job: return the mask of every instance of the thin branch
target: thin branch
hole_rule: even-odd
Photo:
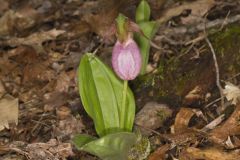
[[[209,130],[212,130],[213,129],[218,125],[225,119],[225,115],[223,114],[221,115],[208,124],[203,128],[202,127],[201,131],[206,132]]]
[[[226,24],[227,26],[227,21],[229,16],[231,12],[232,11],[228,11],[228,12],[220,28],[219,27],[220,32],[224,27]]]
[[[221,96],[220,98],[218,98],[213,101],[209,103],[205,106],[204,107],[204,108],[208,108],[210,106],[221,100]]]
[[[211,51],[213,58],[215,67],[216,75],[216,84],[219,90],[221,99],[221,111],[223,111],[225,107],[224,106],[224,98],[223,89],[220,83],[220,80],[219,67],[217,60],[215,51],[214,50],[212,45],[207,36],[206,35],[205,39]]]

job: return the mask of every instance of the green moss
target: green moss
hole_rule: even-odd
[[[137,142],[135,146],[130,150],[128,158],[130,160],[143,160],[147,158],[150,153],[150,143],[148,138],[143,136],[142,136],[140,132],[138,132],[137,135]]]
[[[161,122],[163,122],[172,115],[172,112],[171,111],[167,109],[164,109],[159,111],[158,110],[157,115]]]
[[[135,84],[136,82],[138,84],[138,88],[144,88],[154,86],[155,82],[155,76],[153,75],[146,75],[148,74],[140,76],[135,80]]]
[[[213,43],[214,48],[219,59],[221,65],[221,69],[227,72],[234,74],[240,71],[240,67],[240,26],[238,25],[230,25],[230,26],[226,28],[223,32],[218,32],[212,36],[211,35],[211,40]]]
[[[176,89],[175,87],[176,91],[176,94],[180,96],[183,92],[184,91],[187,84],[192,79],[196,76],[196,71],[194,70],[192,71],[191,71],[184,76],[179,78],[178,81],[177,85],[176,83]]]

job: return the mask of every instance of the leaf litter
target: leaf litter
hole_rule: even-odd
[[[10,95],[6,95],[0,99],[0,131],[4,129],[5,128],[9,129],[9,124],[13,123],[13,124],[17,125],[18,123],[18,99],[13,97]]]
[[[109,63],[111,54],[112,44],[108,43],[103,46],[99,46],[118,13],[122,12],[134,20],[134,11],[138,2],[132,0],[126,1],[105,0],[97,1],[52,1],[48,0],[30,1],[26,0],[18,1],[1,1],[0,12],[0,117],[0,155],[4,160],[13,158],[32,159],[65,159],[69,156],[73,159],[96,159],[96,157],[75,150],[71,144],[71,137],[77,133],[88,133],[95,135],[93,123],[83,110],[79,97],[76,85],[76,70],[83,52],[90,52],[99,47],[98,54],[105,62]],[[217,54],[220,66],[220,76],[222,81],[227,81],[223,90],[225,98],[226,111],[217,113],[219,94],[215,87],[215,73],[208,50],[201,37],[204,31],[204,27],[215,29],[220,32],[229,30],[226,23],[236,22],[236,18],[240,15],[239,2],[233,1],[226,2],[213,0],[209,1],[204,0],[188,1],[162,1],[148,0],[154,12],[153,16],[161,25],[155,40],[163,48],[160,50],[152,49],[150,55],[150,66],[154,66],[154,72],[149,72],[145,82],[137,80],[131,83],[136,96],[138,113],[145,122],[140,125],[140,130],[147,130],[147,136],[151,144],[151,151],[143,151],[145,158],[149,154],[148,159],[153,160],[176,159],[239,160],[240,133],[239,122],[240,113],[239,101],[240,97],[239,80],[235,68],[232,72],[228,71],[235,66],[229,64],[234,60],[229,59],[228,70],[222,67],[228,60],[221,60],[221,55]],[[161,112],[151,110],[155,107],[150,107],[144,110],[143,106],[150,103],[167,105]],[[180,66],[165,67],[175,61],[184,65]],[[197,77],[188,71],[199,67]],[[163,70],[168,70],[168,74],[158,76]],[[183,80],[190,78],[191,82],[183,84]],[[170,86],[166,83],[170,81],[175,81]],[[230,14],[221,12],[225,8]],[[159,83],[160,79],[165,79],[165,83]],[[176,84],[178,80],[182,80],[176,88]],[[148,119],[158,123],[151,124]],[[136,83],[140,83],[139,87],[134,87]],[[160,92],[163,87],[166,93]],[[176,77],[173,73],[181,73]],[[217,30],[223,26],[223,30]]]
[[[235,104],[239,103],[240,99],[240,88],[237,86],[229,82],[226,82],[225,88],[224,88],[223,92],[225,95],[227,100],[230,101],[231,101],[232,104],[237,105]]]

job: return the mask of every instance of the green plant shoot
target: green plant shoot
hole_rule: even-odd
[[[127,38],[128,34],[127,27],[126,29],[127,25],[126,27],[127,16],[126,18],[123,14],[120,13],[116,19],[117,29],[117,34],[118,40],[122,42]]]
[[[81,150],[86,151],[99,157],[104,160],[127,160],[128,152],[133,144],[134,145],[136,141],[136,137],[134,133],[131,133],[133,125],[135,114],[135,103],[133,95],[128,85],[116,77],[112,70],[91,53],[86,53],[82,58],[79,66],[78,73],[78,83],[80,95],[84,108],[90,117],[93,119],[96,131],[100,137],[98,140],[96,137],[85,135],[76,135],[73,140],[73,141],[77,148]],[[122,96],[123,92],[126,93],[123,101]]]
[[[145,74],[147,65],[148,64],[150,48],[150,40],[152,39],[156,32],[159,26],[156,21],[150,21],[150,11],[151,13],[150,7],[146,0],[142,0],[138,6],[136,11],[136,15],[135,19],[140,28],[143,32],[145,36],[141,35],[140,33],[136,33],[135,35],[135,39],[139,46],[141,52],[142,60],[142,65],[140,74],[142,75]],[[148,39],[146,38],[147,36],[148,38]]]
[[[103,136],[107,134],[123,131],[131,132],[135,115],[135,101],[132,92],[128,86],[125,89],[126,93],[126,97],[124,106],[122,106],[122,95],[124,88],[123,82],[115,76],[112,70],[103,63],[96,57],[92,54],[88,53],[82,57],[78,71],[78,84],[81,98],[84,108],[88,114],[94,121],[95,128],[99,136]]]

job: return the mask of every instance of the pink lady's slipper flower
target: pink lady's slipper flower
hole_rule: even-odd
[[[139,73],[141,69],[141,58],[140,51],[136,43],[132,38],[132,34],[129,31],[129,22],[127,18],[121,14],[120,13],[116,20],[117,24],[116,26],[117,30],[117,37],[118,39],[114,46],[112,56],[112,65],[114,70],[119,77],[124,80],[132,80],[136,78],[136,77]]]
[[[115,44],[112,55],[112,62],[113,68],[116,73],[121,79],[126,80],[131,80],[135,79],[137,75],[138,75],[141,69],[141,58],[140,51],[135,41],[130,37],[126,40],[127,41],[121,42],[118,40]]]

